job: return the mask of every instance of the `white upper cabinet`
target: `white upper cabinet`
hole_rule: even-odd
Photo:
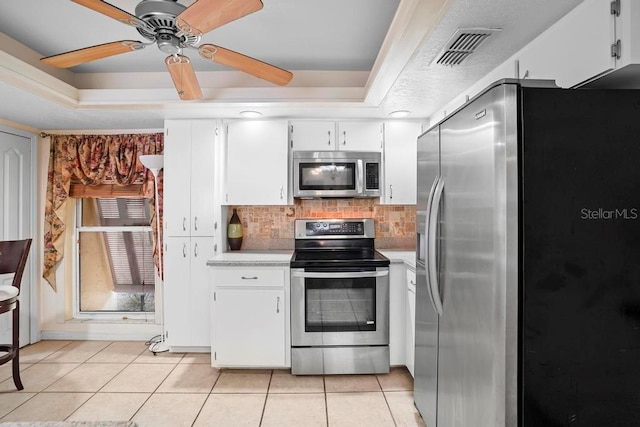
[[[290,146],[293,151],[318,151],[335,150],[336,144],[336,125],[334,121],[296,121],[289,124],[289,136]]]
[[[291,151],[324,151],[333,150],[356,151],[381,151],[383,144],[383,123],[379,121],[321,121],[304,120],[290,122],[289,129],[289,138]]]
[[[383,145],[383,123],[379,121],[346,121],[342,122],[338,122],[338,149],[346,151],[382,151]]]
[[[406,205],[416,204],[417,178],[416,159],[417,151],[417,139],[421,132],[421,124],[416,122],[389,121],[385,123],[384,163],[385,183],[383,198],[381,196],[381,204]]]
[[[165,125],[164,158],[164,216],[166,236],[214,236],[215,220],[214,190],[215,186],[215,158],[216,120],[166,120]]]
[[[611,50],[621,36],[616,34],[616,23],[621,19],[611,12],[611,2],[600,0],[586,0],[562,18],[523,49],[518,56],[520,77],[531,79],[553,79],[561,87],[567,88],[581,85],[597,77],[610,72],[618,66],[618,59]],[[630,14],[629,8],[622,6],[622,13]],[[622,45],[629,44],[627,39]]]
[[[226,149],[226,163],[223,204],[228,205],[284,205],[288,203],[288,158],[287,135],[288,124],[286,120],[230,121],[227,126]]]

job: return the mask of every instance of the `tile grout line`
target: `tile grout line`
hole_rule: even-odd
[[[329,422],[328,407],[328,403],[326,385],[326,376],[324,375],[322,376],[323,382],[323,388],[325,404],[325,412],[326,422],[326,426],[329,427]]]
[[[376,375],[376,381],[377,381],[379,385],[388,410],[395,427],[396,426],[397,427],[397,423],[394,416],[393,412],[390,407],[385,391],[382,386],[378,377],[378,375]]]
[[[36,397],[43,393],[47,394],[46,388],[50,387],[59,381],[67,375],[74,371],[84,364],[86,361],[81,363],[77,366],[55,381],[47,386],[43,390],[33,392],[33,396],[29,398],[0,418],[0,420],[4,419],[5,417],[18,409]],[[50,364],[55,365],[55,361],[54,363],[48,363],[43,360],[62,350],[73,343],[71,341],[44,357],[31,364],[25,371],[31,368],[36,365],[43,364],[45,365]],[[88,358],[90,358],[94,356],[99,353],[111,344],[109,344],[99,351],[93,355]],[[75,412],[78,408],[75,410],[65,418],[65,420]],[[12,378],[8,378],[6,381],[12,380]],[[92,397],[88,397],[87,401],[91,398]],[[85,401],[81,406],[84,405]]]
[[[219,380],[222,372],[219,369],[215,368],[209,364],[209,366],[213,369],[214,369],[218,370],[218,374],[211,388],[207,394],[207,396],[191,424],[191,427],[193,427],[201,414],[204,408],[208,401],[211,397],[213,393],[212,393],[215,386]]]
[[[258,425],[261,426],[264,418],[264,414],[266,409],[267,401],[269,396],[269,392],[274,373],[273,374],[273,370],[271,370],[270,374],[269,381],[266,393],[262,411],[259,423]]]
[[[165,377],[156,387],[149,395],[145,400],[132,415],[129,419],[129,421],[133,421],[133,419],[154,395],[162,384],[176,368],[180,362],[184,358],[185,352],[180,358],[174,365],[172,369],[169,371]],[[138,355],[130,364],[130,365],[134,364],[134,361],[144,353],[144,351]],[[156,353],[154,353],[154,357],[158,357]]]

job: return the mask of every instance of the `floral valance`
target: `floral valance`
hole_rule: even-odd
[[[147,134],[85,135],[51,135],[51,141],[47,185],[44,232],[44,269],[43,276],[55,290],[56,288],[55,269],[64,256],[64,240],[66,227],[64,221],[71,182],[78,181],[85,185],[92,186],[102,185],[107,183],[124,186],[143,181],[143,191],[146,198],[150,199],[150,205],[155,206],[154,196],[155,192],[153,175],[139,162],[139,156],[145,154],[161,154],[163,150],[163,133]],[[152,219],[153,233],[156,250],[156,264],[158,243],[155,237],[157,228],[162,222],[162,213],[160,213],[160,221],[156,221],[155,214]],[[162,201],[162,174],[160,174],[159,197]]]

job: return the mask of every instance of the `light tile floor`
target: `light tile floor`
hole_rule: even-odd
[[[43,341],[22,349],[20,354],[23,391],[16,391],[11,376],[11,363],[0,366],[0,421],[135,421],[140,427],[153,426],[331,426],[425,426],[413,404],[413,380],[405,368],[394,368],[385,375],[294,376],[287,370],[220,370],[210,367],[210,354],[179,353],[162,353],[155,356],[140,342],[74,341]]]

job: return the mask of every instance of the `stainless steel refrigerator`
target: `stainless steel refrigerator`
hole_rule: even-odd
[[[505,81],[496,83],[421,136],[418,141],[418,165],[416,333],[414,400],[428,427],[567,426],[638,426],[640,415],[640,91],[624,90],[556,89],[546,82]]]

